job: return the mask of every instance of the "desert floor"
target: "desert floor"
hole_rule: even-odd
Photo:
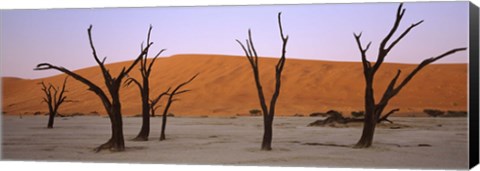
[[[103,151],[99,153],[94,153],[93,148],[108,140],[110,133],[110,124],[108,118],[100,116],[87,116],[56,118],[54,129],[47,129],[46,124],[48,117],[44,116],[21,116],[2,115],[2,160],[69,161],[98,162],[158,163],[169,164],[250,165],[326,167],[401,168],[418,168],[461,169],[467,168],[468,162],[467,118],[435,118],[419,117],[415,118],[401,117],[391,117],[395,125],[383,124],[377,128],[373,147],[368,149],[354,149],[350,147],[359,139],[361,132],[361,124],[352,124],[347,127],[306,127],[307,124],[321,118],[303,117],[276,117],[274,123],[273,151],[260,151],[261,138],[263,133],[261,117],[206,118],[178,117],[168,119],[167,132],[167,141],[158,141],[160,132],[161,118],[152,118],[150,141],[144,142],[130,141],[140,129],[141,118],[135,117],[124,117],[124,131],[126,147],[126,152],[115,152]]]

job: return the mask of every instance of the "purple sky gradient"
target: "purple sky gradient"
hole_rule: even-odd
[[[368,53],[369,59],[374,61],[379,42],[388,32],[394,21],[398,3],[367,3],[365,4],[328,4],[306,5],[247,6],[177,7],[135,8],[77,9],[35,10],[1,10],[1,24],[0,51],[2,76],[12,76],[26,78],[37,78],[59,74],[55,71],[32,71],[37,63],[48,62],[74,70],[95,65],[88,42],[87,27],[93,23],[93,38],[99,57],[107,56],[107,63],[129,60],[133,60],[140,52],[140,43],[145,39],[149,24],[153,25],[152,39],[154,43],[153,50],[168,49],[163,56],[178,54],[213,54],[244,55],[235,39],[245,40],[248,28],[252,29],[254,42],[259,55],[277,57],[280,53],[281,44],[276,16],[281,10],[284,33],[291,37],[287,46],[287,58],[298,58],[318,60],[345,61],[360,61],[360,56],[352,32],[363,32],[362,39],[365,45],[372,40],[372,46]],[[468,2],[424,2],[420,3],[405,3],[406,12],[399,30],[402,31],[415,22],[425,20],[421,25],[417,27],[395,47],[387,58],[386,62],[417,63],[426,58],[438,55],[453,48],[468,46]],[[468,53],[462,52],[443,59],[437,63],[468,63]]]

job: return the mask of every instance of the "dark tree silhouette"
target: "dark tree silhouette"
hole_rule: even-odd
[[[63,83],[62,88],[53,86],[54,85],[50,84],[47,86],[46,85],[43,81],[41,82],[42,88],[41,90],[44,92],[45,96],[43,99],[43,102],[47,103],[49,110],[49,117],[48,121],[47,128],[53,128],[54,120],[54,119],[61,104],[65,103],[67,98],[68,97],[63,94],[67,91],[65,90],[67,79],[69,77],[66,77]]]
[[[366,53],[370,46],[371,42],[364,48],[361,43],[360,39],[362,34],[354,34],[358,47],[361,53],[363,68],[366,85],[365,92],[365,116],[363,130],[361,138],[354,147],[357,148],[366,148],[371,146],[373,140],[376,123],[380,120],[381,122],[381,115],[390,100],[391,99],[400,92],[400,91],[420,70],[429,64],[456,52],[466,50],[466,48],[461,48],[453,49],[438,56],[430,58],[424,60],[400,82],[400,84],[396,84],[401,72],[399,69],[396,74],[387,87],[382,97],[378,103],[375,102],[374,95],[373,85],[375,73],[378,71],[385,58],[394,46],[414,28],[423,22],[423,20],[411,25],[387,46],[387,43],[392,37],[397,30],[404,15],[405,11],[402,7],[403,4],[400,4],[396,14],[396,19],[393,26],[390,31],[380,44],[377,59],[373,66],[367,59]],[[396,111],[392,110],[389,114],[385,115],[384,119]]]
[[[281,22],[281,12],[278,15],[278,21],[280,32],[280,36],[283,43],[281,56],[276,65],[275,72],[275,81],[276,79],[275,89],[270,102],[270,107],[268,110],[265,97],[262,86],[260,81],[259,70],[258,56],[254,46],[252,38],[250,28],[248,31],[248,38],[246,42],[247,47],[238,40],[236,40],[242,48],[252,68],[259,99],[263,115],[264,123],[264,133],[262,142],[261,149],[267,151],[271,150],[271,145],[273,132],[272,127],[273,122],[275,113],[275,106],[280,93],[281,81],[281,74],[283,70],[286,58],[285,59],[287,40],[288,42],[288,34],[286,37],[284,36]]]
[[[149,110],[150,112],[149,95],[150,90],[149,87],[149,79],[151,72],[152,67],[154,63],[158,57],[165,49],[162,49],[151,61],[148,65],[147,59],[148,51],[144,54],[140,61],[140,70],[142,78],[142,83],[141,83],[137,80],[134,78],[130,77],[126,80],[126,84],[127,86],[133,83],[138,86],[139,90],[140,90],[142,106],[142,124],[141,129],[137,136],[132,140],[143,141],[147,141],[149,136],[150,128],[150,117]],[[151,43],[150,42],[150,35],[152,28],[152,26],[150,26],[147,37],[147,44]],[[140,49],[143,49],[143,45],[142,48]]]
[[[105,109],[108,114],[111,123],[112,135],[110,139],[105,143],[94,149],[98,152],[104,149],[108,149],[112,151],[124,151],[125,147],[124,143],[123,128],[120,97],[119,91],[122,84],[122,81],[134,67],[142,58],[148,50],[153,43],[149,43],[146,47],[128,68],[123,68],[116,78],[112,76],[107,68],[106,68],[104,63],[106,59],[106,56],[101,62],[98,57],[95,49],[93,43],[91,32],[92,26],[88,27],[88,33],[90,45],[92,52],[94,58],[100,68],[108,91],[107,93],[98,86],[87,79],[63,67],[52,65],[48,63],[44,63],[38,64],[34,70],[45,70],[54,69],[64,73],[83,83],[89,87],[88,90],[92,91],[100,98]]]
[[[326,119],[322,120],[316,120],[316,121],[309,124],[307,125],[310,126],[323,126],[330,125],[336,123],[343,124],[347,124],[353,122],[355,123],[360,122],[364,122],[364,119],[362,115],[362,117],[357,116],[360,115],[365,113],[363,111],[359,112],[352,112],[353,115],[357,115],[353,117],[345,117],[339,112],[332,110],[331,110],[326,113],[327,117],[328,116]],[[388,117],[398,111],[400,110],[398,109],[393,109],[388,113],[383,116],[379,119],[378,118],[377,123],[379,123],[383,121],[388,121],[386,122],[394,123],[388,119]]]
[[[167,103],[164,109],[162,117],[162,126],[160,138],[160,141],[162,141],[166,139],[165,132],[166,128],[167,118],[168,111],[171,106],[172,103],[179,100],[180,99],[175,99],[174,96],[177,95],[191,91],[192,90],[180,90],[180,89],[188,84],[195,79],[198,75],[198,73],[195,75],[187,81],[180,84],[170,93],[168,93],[170,89],[170,88],[164,93],[169,96],[168,97]]]

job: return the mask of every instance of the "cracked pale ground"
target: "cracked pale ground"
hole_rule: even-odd
[[[307,124],[321,118],[303,117],[276,117],[274,123],[273,150],[268,152],[259,150],[263,130],[261,117],[194,118],[182,117],[168,118],[167,132],[167,141],[158,141],[160,132],[161,118],[152,118],[150,140],[146,142],[138,142],[130,141],[138,132],[140,128],[141,118],[131,117],[124,117],[124,128],[126,152],[115,152],[103,151],[95,154],[92,149],[108,140],[110,136],[110,124],[108,118],[99,116],[89,116],[56,118],[54,129],[46,129],[47,116],[20,116],[3,115],[2,156],[4,160],[66,161],[91,162],[190,164],[244,165],[336,167],[399,168],[419,168],[456,169],[467,168],[468,164],[468,129],[467,118],[435,118],[419,117],[415,118],[401,117],[394,117],[390,118],[398,125],[381,124],[376,131],[373,147],[368,149],[354,149],[350,147],[329,146],[328,144],[352,146],[358,139],[361,133],[361,124],[352,124],[345,128],[322,127],[306,127]]]

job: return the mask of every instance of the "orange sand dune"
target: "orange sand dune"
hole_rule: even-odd
[[[170,111],[176,115],[191,116],[207,115],[212,116],[232,116],[238,114],[247,114],[249,110],[259,108],[258,100],[251,69],[245,57],[218,55],[177,55],[167,58],[161,58],[155,63],[151,77],[151,96],[155,96],[164,91],[170,86],[175,86],[197,73],[201,73],[187,88],[193,91],[179,96],[180,101],[175,102]],[[314,112],[323,112],[333,109],[348,113],[355,110],[363,110],[364,83],[361,63],[355,62],[339,62],[287,59],[282,80],[282,89],[277,105],[277,115],[307,114]],[[466,110],[467,102],[467,64],[433,64],[423,69],[390,103],[390,108],[400,108],[403,116],[413,112],[419,112],[426,108],[432,108],[446,110]],[[55,85],[61,85],[65,75],[61,74],[51,77],[32,80],[26,80],[15,78],[2,78],[3,87],[2,111],[7,114],[32,114],[36,112],[48,112],[46,104],[42,103],[43,93],[38,85],[40,81],[50,82]],[[106,114],[100,100],[93,92],[87,91],[87,87],[70,77],[67,84],[68,91],[66,94],[70,100],[77,101],[72,103],[65,103],[58,111],[63,114],[80,113],[95,113]],[[416,66],[405,64],[383,64],[376,76],[375,89],[378,100],[386,86],[399,68],[403,71],[400,80]],[[139,91],[137,87],[133,85],[121,90],[123,115],[135,115],[141,113]],[[267,98],[270,99],[274,84],[274,69],[277,59],[273,58],[260,58],[261,71],[260,75]],[[75,72],[93,81],[105,89],[102,76],[98,67],[89,67]],[[108,64],[113,76],[132,61]],[[136,78],[140,78],[139,70],[134,70],[130,75]],[[164,108],[159,108],[157,113],[161,113]],[[25,71],[29,72],[43,72],[41,71]]]

